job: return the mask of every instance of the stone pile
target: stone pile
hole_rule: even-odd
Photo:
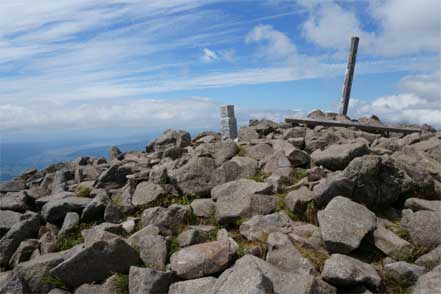
[[[313,128],[259,120],[239,129],[237,139],[223,139],[220,133],[206,131],[192,138],[188,132],[169,130],[148,145],[145,151],[124,153],[113,146],[108,158],[81,157],[71,162],[53,164],[42,170],[28,170],[10,182],[0,184],[0,293],[117,293],[219,294],[224,293],[413,293],[418,294],[441,293],[441,132],[429,130],[404,136],[397,134],[374,134],[347,128],[317,127]],[[309,117],[331,120],[349,120],[343,116],[315,111]],[[360,121],[381,124],[377,117],[360,119]]]

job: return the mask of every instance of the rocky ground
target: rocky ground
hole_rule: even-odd
[[[441,293],[441,133],[427,127],[424,132],[403,136],[399,134],[374,134],[347,128],[335,128],[295,126],[263,120],[250,122],[250,126],[241,128],[238,140],[221,140],[220,134],[205,131],[192,139],[187,132],[169,130],[148,145],[145,151],[122,153],[115,147],[110,150],[110,159],[82,157],[72,162],[54,164],[43,170],[28,170],[12,181],[0,185],[0,293],[128,293],[132,294],[151,293],[195,294],[216,293],[301,293]],[[349,118],[314,111],[309,117],[342,120]],[[358,120],[365,123],[382,124],[376,117]]]

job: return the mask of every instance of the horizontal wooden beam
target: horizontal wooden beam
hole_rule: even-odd
[[[310,126],[315,126],[322,125],[320,126],[341,127],[353,127],[363,131],[372,132],[392,132],[408,134],[414,133],[416,132],[421,134],[422,130],[417,128],[404,128],[396,127],[381,125],[369,125],[352,122],[346,122],[323,120],[306,119],[302,119],[286,118],[285,121],[292,124],[302,124]]]

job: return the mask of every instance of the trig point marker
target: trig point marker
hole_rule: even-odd
[[[351,42],[350,54],[349,55],[345,78],[340,106],[340,115],[347,115],[348,107],[350,98],[352,82],[353,78],[358,48],[359,41],[359,37],[352,37]]]
[[[221,117],[221,130],[222,138],[229,138],[234,139],[238,137],[237,124],[237,123],[234,112],[234,105],[225,105],[220,107]]]

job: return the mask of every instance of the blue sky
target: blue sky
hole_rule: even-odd
[[[439,0],[382,0],[362,1],[275,0],[102,0],[1,0],[0,5],[0,134],[3,141],[59,139],[81,137],[111,138],[116,137],[132,137],[166,128],[201,129],[218,129],[218,106],[224,104],[235,104],[240,123],[245,123],[249,118],[262,117],[279,120],[289,116],[301,116],[316,108],[331,111],[337,111],[351,35],[357,35],[361,38],[350,109],[353,117],[375,114],[387,122],[427,123],[441,128],[440,65],[441,5]]]

